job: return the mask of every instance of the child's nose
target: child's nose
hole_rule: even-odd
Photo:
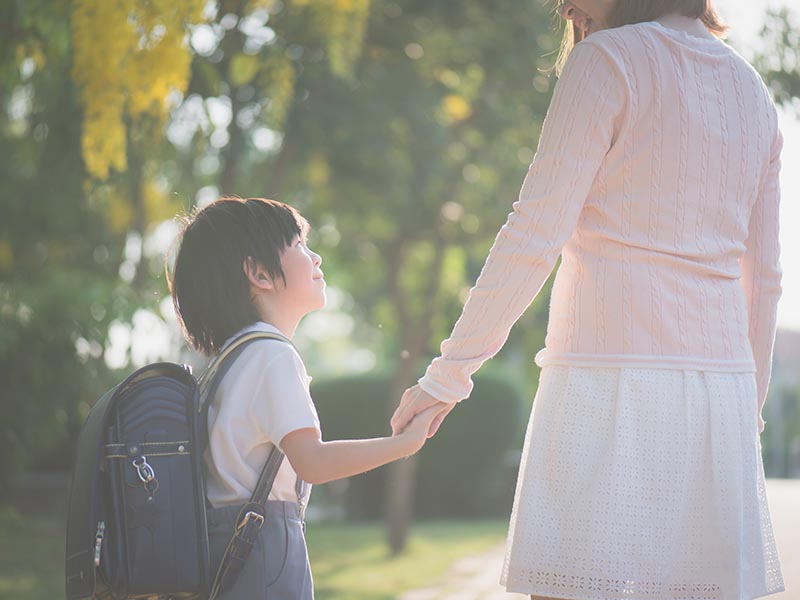
[[[320,255],[312,251],[310,251],[312,256],[312,261],[314,265],[314,266],[318,267],[321,265],[322,259]]]

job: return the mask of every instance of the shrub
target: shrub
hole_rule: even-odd
[[[473,394],[451,413],[437,435],[429,441],[419,454],[415,500],[415,513],[421,517],[442,517],[509,516],[513,497],[516,471],[525,423],[525,405],[517,387],[497,375],[476,376]],[[383,436],[389,434],[391,375],[383,373],[333,379],[313,384],[312,390],[326,440]],[[338,496],[343,500],[346,517],[359,520],[380,518],[385,502],[385,484],[388,471],[385,467],[350,479],[345,483],[331,484],[318,491],[324,496]]]

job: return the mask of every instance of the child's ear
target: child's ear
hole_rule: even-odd
[[[243,271],[251,285],[261,290],[272,290],[274,286],[272,278],[266,268],[258,261],[251,257],[247,257],[243,262]]]

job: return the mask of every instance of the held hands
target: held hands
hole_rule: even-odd
[[[391,420],[391,424],[394,436],[404,432],[409,423],[414,424],[418,421],[414,416],[425,412],[425,419],[429,425],[426,436],[431,437],[436,433],[443,420],[456,404],[441,402],[423,390],[418,384],[404,391],[400,405],[396,410]],[[430,420],[426,419],[428,409],[434,415]]]
[[[426,441],[432,421],[436,418],[439,413],[438,407],[433,406],[417,414],[397,437],[404,438],[408,441],[409,456],[420,450]]]

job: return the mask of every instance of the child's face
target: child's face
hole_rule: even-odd
[[[326,284],[321,268],[321,257],[309,249],[304,238],[298,235],[293,240],[281,253],[281,264],[285,277],[285,287],[278,283],[277,291],[288,306],[302,315],[323,308],[326,302]]]

